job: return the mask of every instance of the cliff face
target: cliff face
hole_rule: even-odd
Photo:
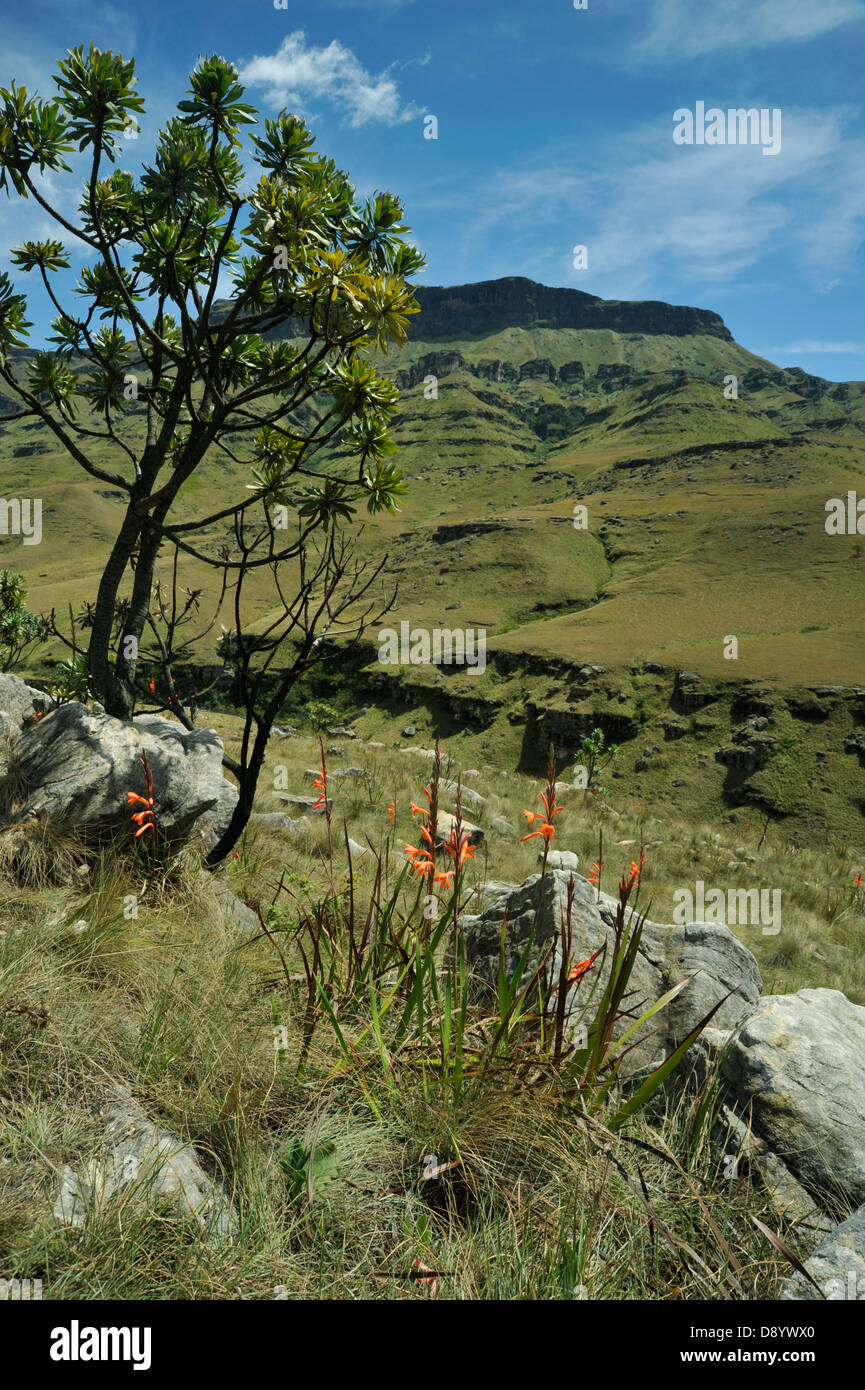
[[[604,329],[628,334],[667,335],[679,337],[705,335],[732,342],[732,336],[720,316],[713,311],[655,301],[624,301],[604,300],[576,289],[548,287],[524,277],[508,277],[453,287],[417,286],[414,291],[421,313],[411,316],[411,338],[422,341],[452,341],[480,338],[509,328]],[[266,337],[302,337],[307,330],[303,322],[292,320]],[[214,318],[218,320],[229,311],[230,301],[222,300],[214,304]]]
[[[422,311],[412,319],[412,337],[424,341],[461,339],[485,336],[508,328],[605,329],[623,333],[667,334],[672,336],[709,335],[731,342],[731,335],[721,317],[712,311],[651,301],[608,301],[573,289],[548,287],[519,276],[452,287],[419,286],[414,292]]]

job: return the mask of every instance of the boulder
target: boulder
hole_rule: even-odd
[[[780,1300],[794,1301],[821,1300],[865,1300],[865,1205],[862,1205],[848,1218],[827,1234],[803,1265],[814,1283],[797,1270],[786,1282],[779,1296]]]
[[[490,828],[498,834],[505,836],[510,836],[516,834],[516,828],[510,823],[502,817],[492,817],[490,824]]]
[[[141,1204],[182,1217],[193,1217],[210,1240],[234,1239],[239,1225],[227,1194],[203,1171],[193,1147],[178,1136],[151,1123],[126,1087],[112,1086],[105,1109],[106,1126],[103,1146],[80,1174],[65,1164],[61,1171],[61,1182],[54,1208],[54,1219],[66,1226],[82,1226],[89,1211],[104,1211],[109,1205]]]
[[[640,1045],[633,1050],[624,1069],[635,1072],[669,1054],[709,1011],[729,994],[712,1021],[717,1028],[733,1029],[756,1007],[762,984],[755,958],[725,925],[700,923],[673,927],[646,921],[630,986],[630,1008],[642,1013],[675,985],[685,982],[685,988],[643,1028]],[[606,957],[598,959],[598,969],[599,991],[609,974],[618,901],[597,891],[585,879],[569,870],[548,867],[545,876],[535,875],[478,915],[461,917],[469,962],[478,979],[495,989],[503,911],[507,909],[506,965],[511,974],[516,968],[534,927],[534,945],[528,957],[527,972],[535,968],[538,958],[554,937],[557,942],[565,915],[569,880],[574,882],[571,959],[574,963],[586,959],[606,944]],[[569,993],[569,1010],[581,1010],[588,990],[583,986]],[[559,944],[553,951],[553,969],[559,970]]]
[[[750,1107],[751,1126],[824,1210],[842,1212],[865,1204],[865,1008],[851,1003],[840,991],[822,988],[804,989],[795,994],[765,997],[745,1021],[726,1063],[724,1075],[735,1105]]]
[[[76,701],[58,706],[22,733],[15,747],[15,783],[9,809],[9,821],[48,818],[86,829],[122,829],[132,832],[127,792],[145,793],[140,756],[145,752],[151,769],[158,826],[171,840],[185,838],[194,832],[210,843],[226,829],[237,800],[237,790],[222,774],[223,741],[212,728],[187,731],[179,724],[154,715],[143,715],[129,723],[92,711]]]

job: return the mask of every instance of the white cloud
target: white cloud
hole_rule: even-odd
[[[396,83],[387,70],[377,75],[370,74],[353,52],[337,40],[318,48],[307,44],[304,32],[299,30],[287,36],[273,55],[255,57],[241,69],[240,78],[246,85],[265,87],[265,101],[274,106],[302,109],[309,100],[324,99],[334,103],[343,113],[352,127],[359,127],[372,122],[395,124],[417,117],[422,111],[413,105],[403,105]]]
[[[672,119],[621,133],[597,144],[591,155],[564,147],[512,167],[498,167],[482,184],[459,195],[465,212],[463,251],[485,244],[492,252],[506,241],[513,262],[519,256],[534,276],[562,283],[562,268],[571,266],[571,246],[584,242],[589,248],[589,276],[567,277],[579,288],[639,298],[657,286],[680,282],[708,287],[735,285],[753,266],[771,270],[779,260],[792,259],[811,288],[825,290],[827,280],[850,265],[865,236],[865,191],[861,179],[865,142],[849,125],[850,111],[784,110],[783,149],[776,159],[763,159],[757,146],[678,147],[672,142]]]
[[[829,342],[808,339],[768,349],[768,352],[776,356],[787,356],[807,354],[818,354],[865,355],[865,341]]]
[[[865,17],[865,8],[860,0],[728,0],[722,5],[695,5],[692,0],[654,0],[646,33],[632,48],[632,55],[649,60],[695,57],[725,49],[738,51],[762,48],[782,42],[808,40]]]

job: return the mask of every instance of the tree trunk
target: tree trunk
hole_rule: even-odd
[[[217,864],[227,857],[239,839],[247,825],[251,815],[259,776],[264,760],[271,726],[262,724],[258,727],[251,756],[247,767],[241,771],[239,779],[239,797],[228,826],[216,845],[208,854],[205,862],[209,865]]]
[[[134,693],[126,681],[119,680],[110,663],[111,642],[118,592],[140,534],[142,521],[133,510],[136,499],[131,498],[122,526],[100,579],[88,651],[88,663],[92,686],[108,713],[125,721],[131,720],[134,709]]]

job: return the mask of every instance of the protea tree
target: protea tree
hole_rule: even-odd
[[[157,135],[155,159],[135,176],[115,163],[144,112],[131,61],[89,45],[58,64],[55,99],[45,101],[14,84],[0,91],[0,184],[10,196],[34,199],[57,223],[57,239],[27,241],[11,253],[20,270],[38,275],[56,310],[48,351],[21,352],[28,347],[26,298],[0,273],[0,376],[21,405],[8,419],[39,418],[86,473],[124,494],[125,512],[90,609],[87,661],[92,688],[113,716],[132,718],[142,635],[151,615],[156,561],[165,545],[217,570],[238,590],[243,575],[265,565],[273,575],[295,573],[318,536],[333,554],[336,534],[361,507],[394,511],[403,488],[388,428],[398,392],[367,360],[367,353],[405,342],[409,315],[418,310],[407,280],[424,265],[406,236],[401,202],[387,191],[359,203],[347,175],[319,153],[305,123],[285,110],[241,144],[241,129],[258,123],[233,65],[214,55],[199,60],[177,113]],[[71,171],[65,157],[76,150],[86,158],[86,178],[76,217],[67,217],[49,204],[36,173]],[[194,514],[202,479],[242,476],[224,469],[226,459],[253,470],[208,516]],[[72,247],[88,251],[78,284],[63,303]],[[234,639],[242,649],[245,616],[235,602]],[[227,275],[234,285],[227,307],[216,295]],[[217,550],[200,535],[207,528],[227,538]],[[321,583],[333,582],[332,570],[311,565]],[[262,518],[253,544],[249,528],[252,515]]]

